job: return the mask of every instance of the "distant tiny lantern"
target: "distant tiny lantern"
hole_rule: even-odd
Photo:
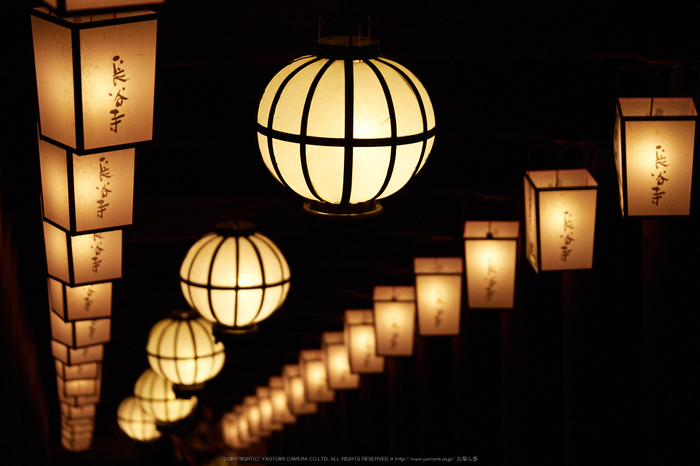
[[[379,373],[384,372],[385,357],[377,355],[377,344],[374,323],[373,310],[368,310],[346,310],[344,316],[344,335],[348,350],[350,366],[351,371],[356,374],[367,373]]]
[[[151,369],[147,369],[137,380],[134,387],[134,395],[139,401],[143,410],[154,417],[158,425],[166,425],[171,424],[187,417],[195,407],[198,401],[196,396],[186,399],[178,398],[173,390],[173,384],[169,381],[161,376]]]
[[[326,366],[329,388],[336,390],[341,389],[355,389],[359,388],[360,382],[360,376],[351,372],[348,349],[344,337],[344,332],[322,332],[322,345],[324,361]]]
[[[258,113],[258,143],[265,165],[278,181],[310,201],[303,206],[307,211],[321,215],[341,216],[370,215],[380,213],[382,208],[376,200],[389,196],[403,187],[423,166],[431,150],[435,135],[435,118],[430,98],[420,81],[402,65],[379,56],[378,42],[370,37],[322,36],[319,31],[317,55],[299,58],[283,69],[269,82],[260,103]]]
[[[260,441],[259,437],[253,435],[250,429],[249,421],[246,410],[245,406],[241,405],[236,405],[233,409],[236,416],[236,420],[238,425],[238,434],[241,441],[245,444],[250,444],[255,443]]]
[[[223,367],[225,359],[224,345],[220,342],[215,342],[210,322],[200,317],[193,311],[173,311],[172,316],[156,323],[150,331],[146,349],[150,366],[157,373],[174,384],[174,388],[180,390],[197,390],[203,388],[205,382],[216,376]]]
[[[245,415],[247,416],[249,429],[253,437],[266,437],[271,435],[271,431],[263,428],[262,421],[262,417],[259,404],[259,399],[255,396],[246,396],[243,400],[243,404],[245,411]]]
[[[698,118],[693,98],[657,98],[618,98],[614,137],[614,152],[620,191],[620,202],[623,216],[686,216],[690,214],[690,208],[696,125]]]
[[[586,169],[527,171],[525,177],[526,256],[536,272],[544,271],[592,269],[596,213],[597,183]]]
[[[284,378],[280,376],[273,376],[269,378],[270,399],[272,403],[272,418],[273,422],[287,424],[291,424],[296,422],[296,417],[289,409],[287,402],[287,396],[285,390]]]
[[[278,247],[266,237],[255,231],[252,222],[229,222],[217,225],[216,232],[206,235],[194,244],[187,254],[181,266],[180,275],[182,291],[188,303],[206,319],[216,324],[219,329],[234,331],[252,330],[256,324],[268,317],[283,304],[290,286],[290,272],[287,262]]]
[[[239,434],[238,420],[236,415],[232,412],[227,412],[222,416],[221,425],[223,441],[227,447],[237,449],[250,447],[250,445],[242,441]]]
[[[117,418],[118,424],[122,431],[128,435],[132,439],[143,442],[151,442],[161,437],[161,433],[157,428],[156,421],[154,417],[143,410],[138,400],[135,396],[131,396],[124,399],[120,404],[117,410]]]
[[[61,377],[57,375],[57,381],[58,397],[60,402],[73,406],[82,406],[88,404],[95,404],[101,402],[101,374],[93,380],[87,379],[80,379],[68,381],[64,381]],[[94,390],[92,387],[94,384]]]
[[[467,221],[464,228],[465,250],[466,278],[468,304],[470,308],[485,308],[510,309],[514,307],[515,284],[517,267],[520,235],[519,229],[521,224],[517,221]]]
[[[326,367],[323,360],[323,350],[301,350],[299,354],[299,362],[300,370],[304,386],[306,399],[311,402],[331,402],[335,400],[335,391],[328,387]]]
[[[82,16],[58,17],[47,8],[40,7],[33,10],[31,17],[39,110],[42,137],[57,145],[74,150],[81,154],[110,147],[129,145],[152,139],[153,121],[157,20],[155,13],[150,11],[106,13]]]
[[[298,364],[288,365],[283,366],[283,372],[284,388],[287,399],[287,404],[291,413],[297,416],[316,413],[318,408],[318,403],[308,401],[306,397],[304,383],[301,375],[300,368]]]
[[[419,334],[425,336],[452,335],[458,335],[460,330],[460,320],[461,310],[463,262],[461,258],[451,257],[423,257],[414,259],[414,266],[416,289]]]
[[[111,331],[111,318],[90,319],[74,321],[64,321],[60,316],[53,312],[50,312],[50,322],[52,339],[70,348],[76,349],[77,348],[93,347],[110,341]]]
[[[270,387],[256,387],[256,396],[258,399],[258,405],[260,410],[261,422],[261,428],[266,431],[278,431],[283,429],[283,424],[280,422],[275,422],[273,418],[273,405],[271,397],[271,391]]]
[[[375,286],[374,291],[374,317],[377,340],[377,354],[385,356],[411,356],[413,352],[416,313],[415,288],[411,286]]]
[[[61,416],[61,442],[63,447],[70,451],[83,451],[89,449],[91,445],[95,427],[95,418],[93,417],[78,419],[67,419]]]

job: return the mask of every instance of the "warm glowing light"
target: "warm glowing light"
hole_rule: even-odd
[[[596,211],[597,183],[586,169],[574,169],[570,170],[526,171],[525,182],[526,255],[535,271],[592,269]]]
[[[302,350],[299,354],[299,361],[300,371],[304,384],[304,388],[306,399],[311,402],[332,402],[335,398],[335,392],[328,387],[326,367],[323,360],[323,350]]]
[[[351,372],[348,349],[344,339],[344,332],[322,332],[322,345],[324,362],[326,366],[329,388],[336,390],[341,389],[354,389],[359,388],[360,382],[360,376]]]
[[[248,425],[250,432],[253,437],[266,437],[271,435],[270,431],[266,429],[263,429],[262,422],[262,417],[259,404],[259,399],[255,396],[247,396],[243,398],[243,403],[246,415],[248,419]]]
[[[151,369],[147,369],[137,380],[134,387],[134,394],[138,400],[143,410],[155,418],[157,423],[167,425],[188,417],[197,404],[197,397],[193,396],[188,399],[177,398],[172,383],[159,375]]]
[[[257,443],[261,439],[258,437],[253,435],[250,429],[249,421],[245,407],[241,405],[236,405],[234,408],[234,412],[238,426],[238,432],[240,440],[245,444]]]
[[[117,410],[117,419],[119,427],[132,439],[143,442],[148,442],[156,440],[161,436],[161,432],[157,428],[156,421],[154,417],[144,411],[141,407],[140,403],[136,397],[131,396],[124,399],[120,404]]]
[[[416,284],[417,307],[419,334],[432,336],[443,335],[458,335],[460,329],[461,291],[463,267],[462,258],[446,257],[426,257],[422,258],[414,258],[414,268]]]
[[[187,254],[181,266],[180,275],[182,291],[188,303],[206,319],[226,328],[237,329],[251,326],[267,318],[283,304],[290,287],[290,272],[286,260],[277,246],[265,236],[255,232],[252,224],[247,222],[231,222],[218,225],[216,232],[206,235],[193,245]]]
[[[74,349],[56,340],[51,341],[52,354],[55,359],[57,359],[66,364],[79,364],[103,360],[104,350],[104,346],[101,344]]]
[[[466,278],[468,304],[469,308],[485,308],[510,309],[514,307],[515,284],[519,244],[519,221],[467,221],[464,228],[465,250]]]
[[[249,447],[250,445],[242,441],[239,432],[238,417],[232,412],[227,412],[222,416],[221,423],[223,441],[227,447],[236,449]]]
[[[287,399],[287,405],[291,413],[298,416],[299,415],[312,414],[317,412],[318,404],[314,402],[307,401],[305,392],[304,383],[302,379],[299,364],[287,365],[283,366],[283,372],[284,388]]]
[[[269,432],[283,430],[283,425],[279,422],[275,422],[273,418],[273,403],[271,397],[271,391],[270,387],[256,387],[256,396],[258,400],[258,406],[260,411],[261,423],[261,430]]]
[[[344,340],[347,344],[351,371],[356,374],[367,373],[379,373],[384,371],[385,357],[377,355],[376,346],[376,336],[375,332],[373,310],[346,310],[344,316]]]
[[[112,292],[112,284],[111,282],[73,287],[68,286],[61,282],[49,277],[48,280],[48,291],[51,310],[61,317],[63,320],[71,321],[109,317],[111,316]]]
[[[411,356],[413,352],[416,313],[415,294],[415,288],[411,286],[375,286],[374,291],[374,318],[377,342],[377,354],[385,356]]]
[[[54,312],[50,312],[50,322],[52,339],[71,348],[82,348],[109,342],[111,333],[111,319],[107,318],[73,321],[65,321]]]
[[[289,409],[287,402],[287,397],[285,389],[285,383],[283,377],[279,376],[273,376],[269,378],[270,399],[272,403],[273,414],[272,419],[274,423],[291,424],[296,422],[296,417]]]
[[[78,379],[65,381],[57,374],[57,385],[59,402],[74,406],[80,406],[88,404],[95,404],[100,402],[101,398],[101,372],[95,379]]]

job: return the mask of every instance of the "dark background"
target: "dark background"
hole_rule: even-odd
[[[463,310],[459,337],[417,338],[414,358],[388,358],[386,374],[363,376],[360,390],[339,392],[337,400],[242,455],[307,456],[373,455],[478,457],[479,464],[678,464],[696,446],[698,255],[696,209],[686,218],[622,221],[611,149],[619,68],[661,62],[698,66],[700,39],[697,8],[664,2],[650,9],[638,2],[490,2],[487,6],[465,1],[356,1],[354,8],[372,16],[373,34],[382,41],[382,54],[408,67],[426,86],[435,109],[438,133],[432,153],[422,172],[397,194],[382,201],[385,212],[380,222],[340,228],[305,218],[300,210],[303,200],[277,183],[261,162],[255,132],[257,105],[267,83],[289,60],[312,52],[319,16],[337,11],[337,2],[277,0],[242,2],[168,0],[160,9],[154,140],[137,150],[133,225],[124,229],[123,277],[114,285],[112,339],[105,349],[102,396],[92,450],[75,455],[60,447],[59,411],[49,339],[45,261],[39,201],[40,183],[35,124],[38,118],[29,11],[36,2],[22,1],[2,6],[2,147],[0,161],[2,310],[0,319],[3,464],[181,464],[175,450],[201,463],[230,454],[218,449],[215,420],[288,364],[296,362],[299,349],[318,348],[322,331],[341,330],[344,309],[370,308],[373,285],[411,284],[414,254],[462,255],[462,221],[502,218],[522,219],[522,176],[526,169],[587,167],[599,183],[594,264],[592,271],[538,274],[521,258],[517,307],[511,311]],[[259,333],[227,341],[227,362],[221,374],[207,385],[195,414],[170,436],[150,445],[138,445],[117,428],[116,408],[148,365],[144,348],[151,325],[186,304],[179,291],[178,268],[188,248],[218,221],[247,217],[282,249],[292,271],[291,291],[283,307],[261,324]],[[684,73],[682,78],[697,92],[696,75]]]

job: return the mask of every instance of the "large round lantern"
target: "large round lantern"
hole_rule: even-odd
[[[257,323],[267,318],[284,303],[290,284],[290,272],[287,262],[278,247],[270,239],[254,231],[254,225],[249,222],[228,222],[217,225],[216,231],[206,235],[193,245],[183,261],[180,272],[182,291],[188,303],[206,319],[217,324],[217,328],[234,332],[252,330]]]
[[[149,442],[157,439],[161,436],[161,432],[157,428],[155,418],[151,415],[142,410],[139,400],[135,396],[130,396],[123,400],[120,404],[117,410],[117,419],[119,427],[132,439],[143,442]]]
[[[157,423],[163,425],[167,425],[178,421],[188,416],[192,411],[196,405],[198,400],[194,396],[188,399],[177,398],[173,388],[173,384],[153,371],[152,369],[147,369],[137,380],[134,387],[134,394],[140,403],[142,409],[155,418]]]
[[[224,345],[220,342],[215,342],[211,323],[200,317],[193,311],[175,311],[170,318],[164,319],[156,323],[150,332],[146,349],[150,366],[158,374],[174,384],[174,388],[180,390],[195,390],[203,388],[204,383],[217,375],[223,367],[225,359]]]
[[[398,63],[379,56],[378,42],[368,37],[330,37],[319,37],[316,56],[305,56],[294,61],[279,72],[269,83],[260,102],[258,113],[258,143],[265,165],[278,181],[310,201],[303,206],[307,212],[342,217],[377,214],[383,208],[375,201],[399,191],[423,166],[434,143],[435,119],[432,104],[423,84],[407,69]]]

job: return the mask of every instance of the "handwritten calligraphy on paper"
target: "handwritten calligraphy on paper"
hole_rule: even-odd
[[[490,301],[496,291],[494,286],[497,284],[496,277],[496,269],[493,258],[489,257],[487,260],[486,269],[486,275],[484,279],[487,285],[485,289],[486,291],[486,299]]]
[[[563,246],[561,246],[562,252],[560,258],[561,261],[566,261],[567,257],[570,255],[573,250],[570,247],[571,243],[574,241],[573,234],[574,227],[573,216],[569,211],[564,211],[564,221],[563,234],[559,236],[563,239]]]
[[[114,104],[114,108],[108,112],[112,115],[109,131],[118,132],[118,126],[122,121],[125,116],[124,109],[121,108],[128,99],[121,91],[126,91],[125,83],[130,79],[126,77],[126,72],[124,68],[122,68],[124,61],[120,59],[119,55],[114,56],[112,65],[113,69],[112,77],[113,89],[109,94]],[[122,89],[118,89],[120,85]]]
[[[97,273],[100,265],[101,265],[102,261],[99,257],[104,250],[102,246],[102,233],[93,233],[93,244],[90,249],[93,249],[94,256],[92,258],[92,267],[91,269],[93,273]]]
[[[652,204],[659,206],[659,201],[666,192],[661,190],[664,183],[669,179],[662,175],[666,174],[665,168],[669,166],[665,152],[661,145],[657,145],[655,148],[655,171],[659,171],[656,173],[652,172],[651,175],[655,180],[656,185],[651,188],[652,192]]]
[[[90,307],[93,303],[94,301],[89,298],[95,293],[95,292],[91,285],[84,287],[85,292],[84,303],[84,309],[87,313],[88,312],[90,311]]]
[[[111,183],[108,181],[104,182],[105,177],[107,179],[113,178],[108,165],[109,161],[105,157],[101,157],[99,167],[99,181],[102,186],[97,185],[96,188],[99,192],[99,199],[96,201],[97,205],[97,217],[104,218],[104,213],[109,205],[105,199],[113,191],[107,187]]]

